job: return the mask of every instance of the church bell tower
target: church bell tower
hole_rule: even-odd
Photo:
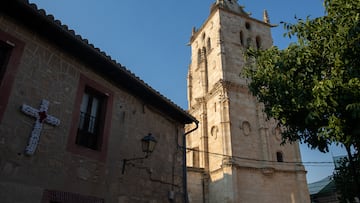
[[[189,112],[199,120],[199,129],[188,135],[187,140],[188,189],[190,202],[223,202],[234,203],[238,202],[255,203],[261,202],[278,203],[310,203],[306,180],[306,172],[301,162],[301,158],[298,144],[291,144],[281,145],[281,129],[275,120],[267,120],[263,111],[263,107],[249,91],[247,85],[247,79],[241,74],[245,65],[244,54],[247,48],[265,49],[272,46],[271,25],[266,11],[264,11],[264,20],[259,20],[251,17],[236,0],[217,0],[211,7],[209,17],[199,29],[194,28],[190,39],[191,51],[191,61],[188,72],[188,96]],[[193,125],[186,128],[192,129]]]

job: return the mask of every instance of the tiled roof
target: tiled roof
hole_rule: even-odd
[[[335,188],[335,184],[332,178],[332,176],[329,176],[319,181],[312,183],[308,184],[309,191],[310,195],[314,195],[325,194],[330,193],[336,190]]]
[[[35,30],[43,37],[47,38],[55,44],[71,54],[76,56],[89,65],[95,71],[114,82],[118,85],[130,92],[142,100],[147,104],[151,105],[172,117],[184,123],[188,123],[197,122],[196,119],[189,114],[170,100],[154,89],[126,68],[114,60],[108,55],[92,44],[87,40],[76,34],[74,30],[69,29],[67,25],[63,24],[60,20],[55,19],[53,15],[46,14],[45,10],[41,9],[38,9],[36,5],[28,2],[28,0],[1,0],[0,5],[0,12],[12,17],[20,23],[22,23],[30,29]]]

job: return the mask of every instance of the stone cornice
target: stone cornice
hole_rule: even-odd
[[[242,164],[238,163],[232,159],[225,159],[222,165],[222,168],[229,167],[233,167],[239,169],[252,170],[257,171],[261,171],[264,175],[269,176],[273,175],[275,172],[290,173],[305,173],[306,175],[306,171],[303,166],[304,165],[298,164],[286,165],[287,163],[274,162],[273,164],[261,164],[263,166],[259,167],[258,166],[259,164]]]
[[[210,172],[208,173],[212,174],[216,174],[223,171],[224,168],[228,167],[235,168],[239,170],[244,170],[257,172],[261,172],[264,176],[268,176],[270,177],[274,175],[276,173],[301,173],[306,174],[307,172],[302,165],[296,165],[295,164],[294,169],[284,169],[274,166],[254,167],[256,166],[246,166],[240,165],[236,163],[225,163],[227,164],[223,164],[222,167],[221,167]]]
[[[228,81],[222,81],[223,86],[226,90],[239,91],[245,93],[245,92],[250,94],[249,89],[248,91],[248,86],[245,84],[240,84]]]
[[[190,172],[205,173],[205,169],[203,168],[189,167],[187,167],[187,170]]]
[[[233,82],[227,81],[221,79],[213,85],[213,88],[209,91],[205,97],[205,99],[206,101],[213,97],[213,96],[218,95],[215,93],[222,92],[233,91],[245,93],[250,94],[247,85],[238,84]]]
[[[229,91],[241,92],[242,93],[251,95],[251,94],[248,89],[247,85],[238,84],[233,82],[227,81],[221,79],[215,83],[210,91],[209,90],[205,97],[200,97],[195,99],[196,103],[193,105],[189,111],[190,113],[192,109],[198,109],[202,106],[200,105],[205,103],[215,96],[219,96],[220,93],[220,100],[225,100],[227,99],[225,94]]]

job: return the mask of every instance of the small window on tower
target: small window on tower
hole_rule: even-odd
[[[283,153],[279,151],[277,153],[276,151],[277,162],[284,162],[283,157]]]
[[[261,39],[258,35],[256,38],[256,45],[257,49],[260,49],[261,47]]]
[[[199,64],[201,61],[201,49],[198,49],[198,53],[197,60]]]
[[[240,44],[243,45],[244,45],[244,36],[242,31],[240,31]]]
[[[211,48],[211,39],[209,37],[207,40],[207,48],[209,52]]]
[[[246,22],[245,24],[245,28],[249,30],[251,29],[251,26],[249,22]]]

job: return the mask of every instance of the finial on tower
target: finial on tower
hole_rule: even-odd
[[[269,16],[267,10],[265,9],[263,13],[263,20],[264,22],[269,24],[270,22]]]
[[[216,4],[220,4],[224,5],[229,3],[232,4],[237,4],[237,0],[216,0]]]
[[[195,25],[192,29],[192,37],[197,31]]]
[[[215,8],[217,7],[229,10],[233,12],[239,13],[242,14],[249,15],[245,13],[243,9],[243,6],[241,6],[238,4],[238,0],[216,0],[216,3],[212,5],[211,11]]]

